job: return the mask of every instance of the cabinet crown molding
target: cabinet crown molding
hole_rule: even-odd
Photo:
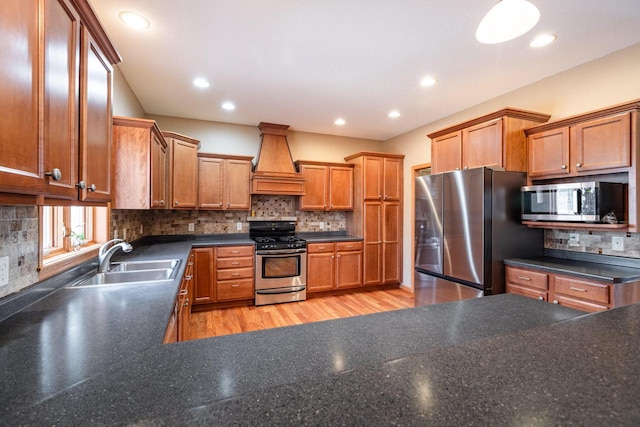
[[[544,123],[550,119],[551,115],[543,113],[536,112],[508,107],[504,108],[504,109],[451,126],[441,130],[426,135],[431,139],[432,139],[451,133],[488,121],[505,117],[527,120]]]

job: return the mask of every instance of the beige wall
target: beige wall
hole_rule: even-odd
[[[404,243],[403,247],[404,255],[403,270],[405,286],[409,286],[413,276],[411,269],[412,244],[411,225],[413,209],[412,180],[411,166],[430,162],[430,141],[426,136],[427,134],[470,119],[499,110],[508,106],[547,113],[552,115],[551,121],[569,116],[640,98],[640,42],[609,55],[563,72],[479,104],[386,141],[383,145],[383,151],[405,154]]]
[[[139,118],[145,118],[146,114],[136,95],[134,94],[124,76],[117,65],[114,66],[113,81],[113,101],[112,110],[114,116],[119,116]]]

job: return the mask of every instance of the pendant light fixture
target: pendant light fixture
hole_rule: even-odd
[[[535,26],[540,17],[540,13],[536,6],[526,0],[500,0],[485,16],[480,23],[476,32],[476,38],[479,42],[487,44],[493,44],[505,42],[511,40],[524,34]]]

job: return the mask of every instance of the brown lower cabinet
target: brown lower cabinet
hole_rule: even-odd
[[[506,266],[506,292],[525,296],[583,311],[595,312],[640,302],[640,282],[618,283],[614,284],[610,283],[543,271],[534,269]]]
[[[164,344],[188,340],[189,338],[189,325],[191,314],[191,309],[193,301],[193,288],[194,254],[191,253],[187,261],[187,265],[181,283],[180,289],[172,310],[172,312],[165,334],[163,342]]]
[[[192,252],[194,259],[194,296],[193,305],[199,305],[234,301],[251,300],[254,296],[254,245],[244,245],[242,246],[224,246],[201,248],[194,248]]]
[[[309,243],[307,249],[307,291],[311,293],[358,287],[362,286],[362,264],[363,242],[327,242],[325,243]]]

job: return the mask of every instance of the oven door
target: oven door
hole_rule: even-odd
[[[276,289],[290,287],[306,287],[306,249],[300,249],[298,250],[278,250],[256,251],[256,282],[255,286],[256,290]]]

